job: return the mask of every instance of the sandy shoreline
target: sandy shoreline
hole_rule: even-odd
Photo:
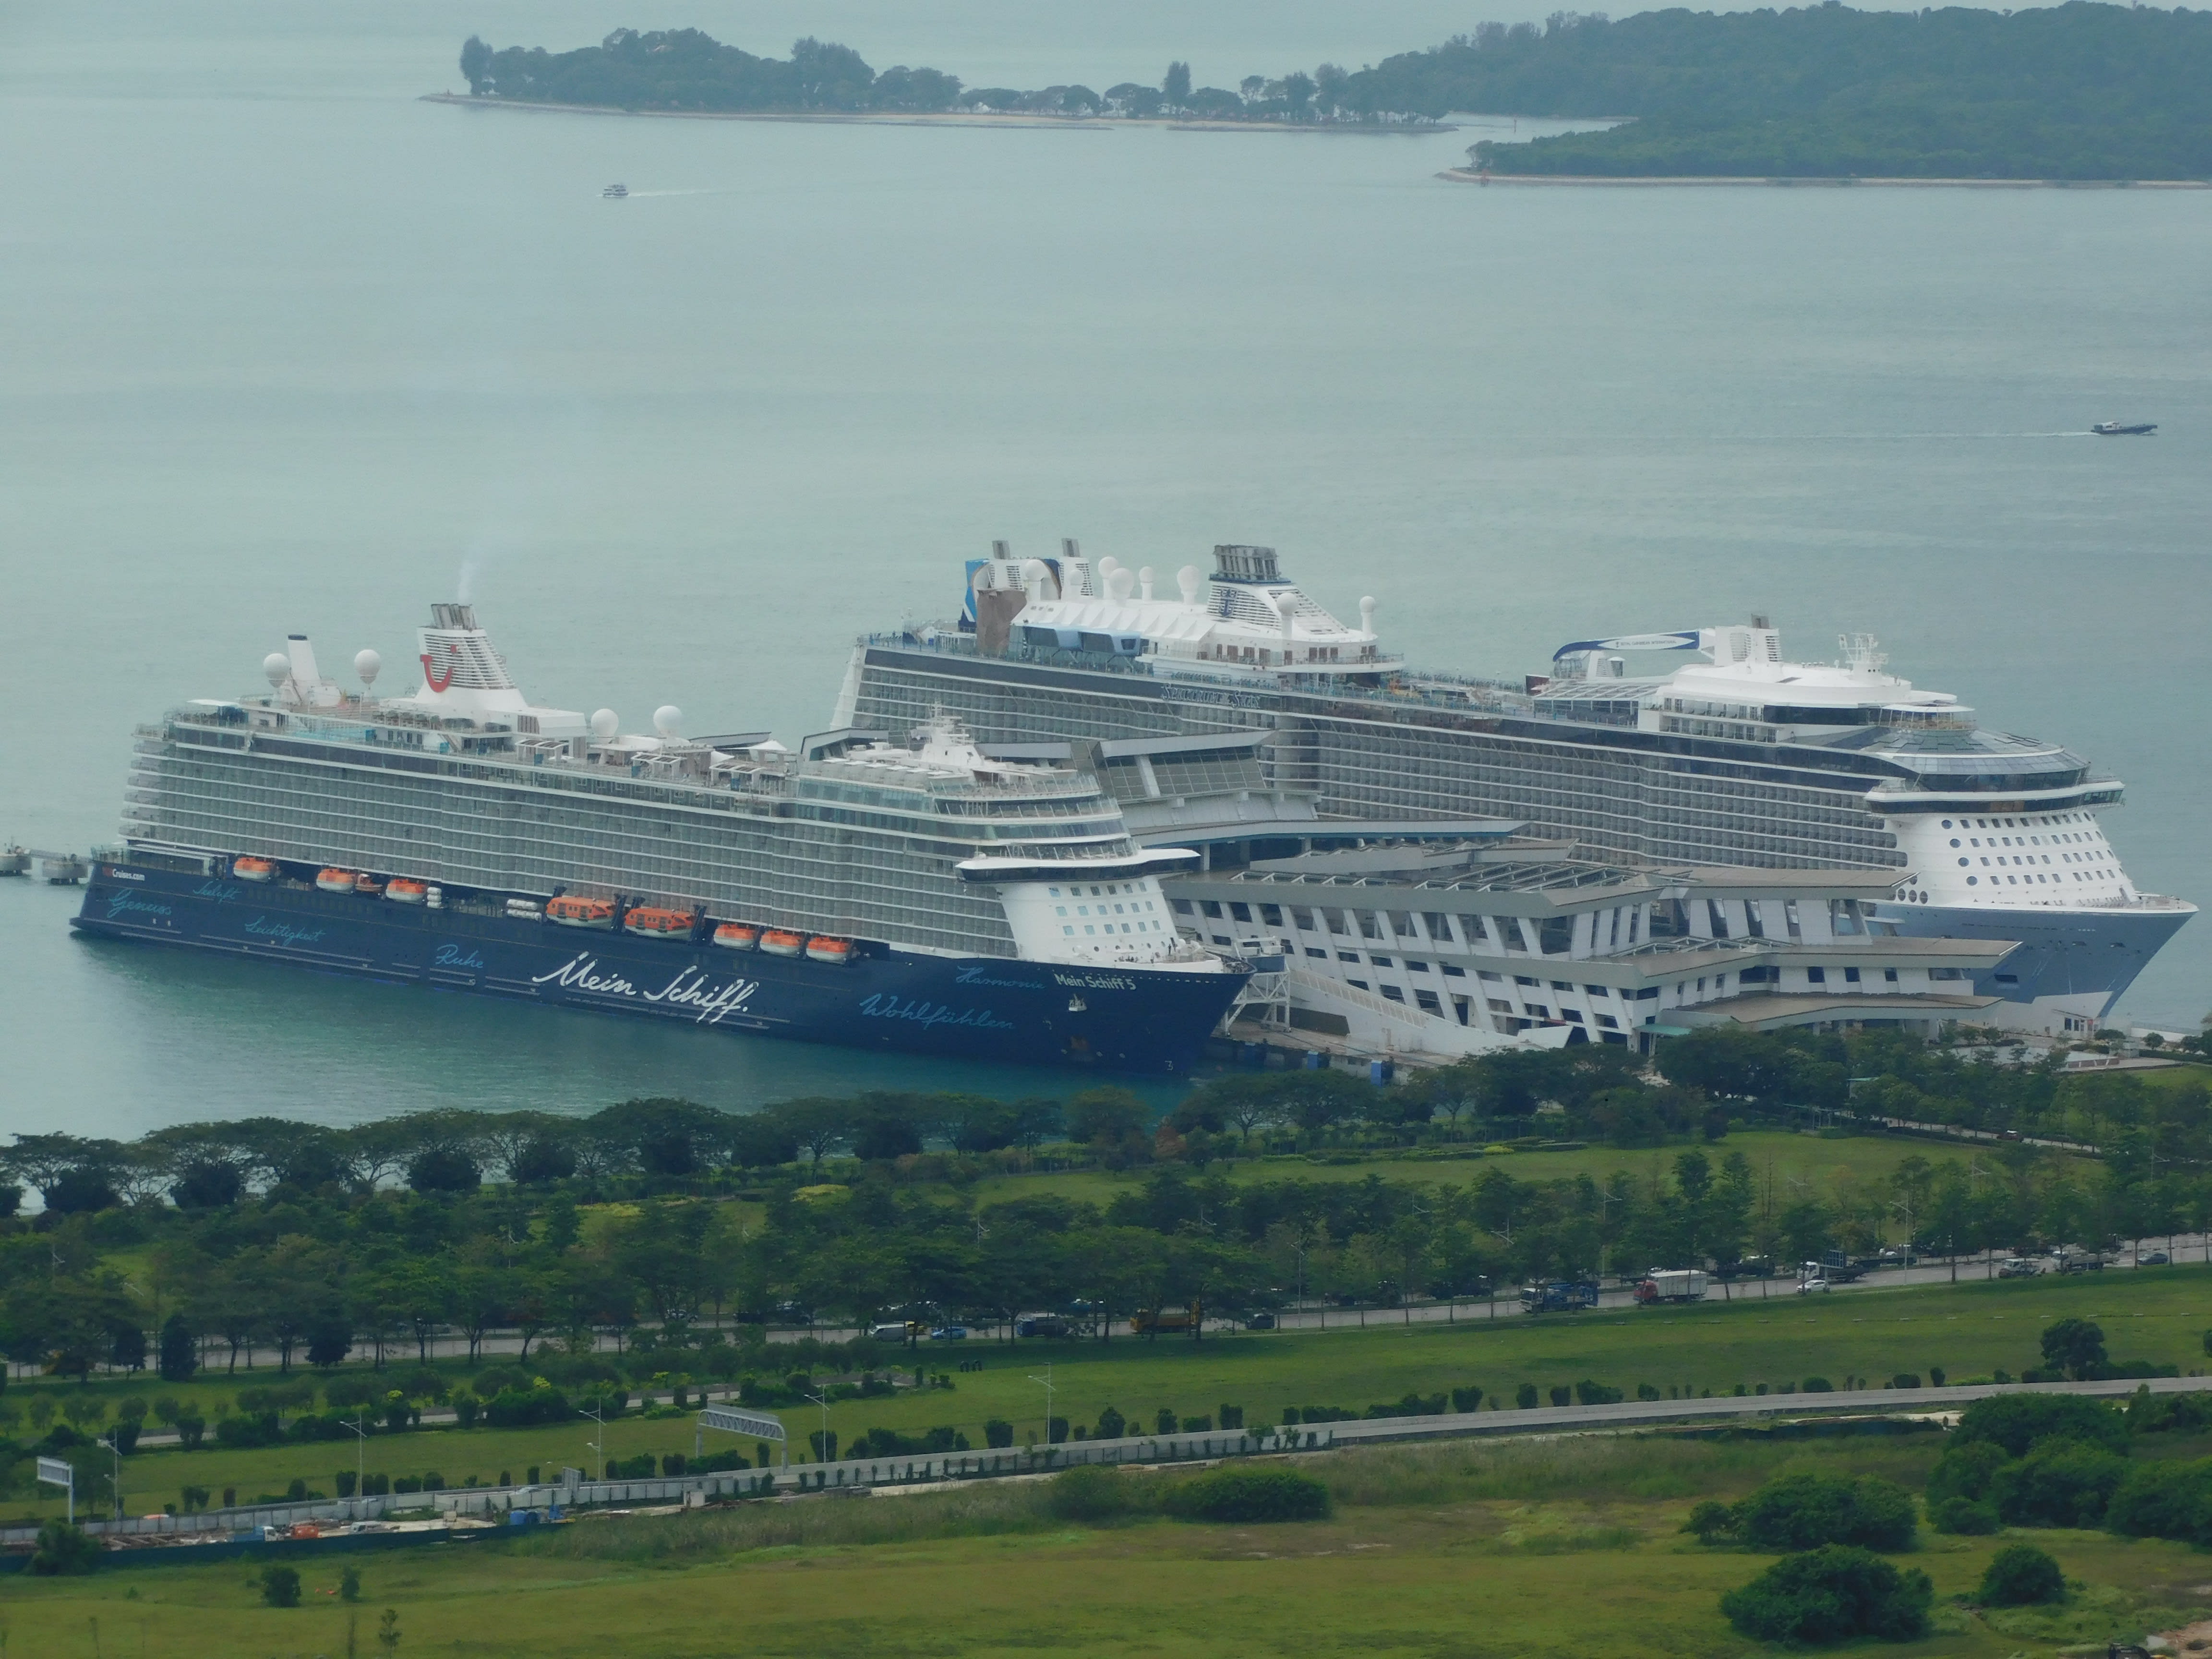
[[[847,124],[1103,131],[1120,127],[1147,126],[1181,131],[1378,136],[1428,136],[1460,130],[1449,124],[1419,127],[1334,124],[1297,125],[1268,122],[1215,122],[1165,118],[1078,117],[1011,112],[787,112],[621,109],[617,107],[501,100],[450,93],[423,94],[420,100],[473,109],[580,114],[635,118],[697,119],[813,124]]]
[[[1661,186],[1747,186],[1828,188],[1875,187],[1917,188],[2113,190],[2212,190],[2212,180],[2078,180],[1845,177],[1517,175],[1498,174],[1483,175],[1468,169],[1447,169],[1436,175],[1444,180],[1476,185],[1653,187]]]

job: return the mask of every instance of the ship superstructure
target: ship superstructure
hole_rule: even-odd
[[[690,739],[674,708],[657,710],[653,734],[623,734],[611,710],[586,714],[530,702],[466,605],[439,605],[420,639],[421,684],[402,696],[375,697],[376,653],[356,657],[357,694],[322,676],[304,637],[267,659],[268,695],[192,702],[140,732],[118,853],[100,866],[78,925],[91,930],[292,959],[322,967],[685,1017],[740,981],[753,988],[718,1003],[714,1023],[823,1040],[1159,1069],[1186,1064],[1249,976],[1243,966],[1178,937],[1159,878],[1200,860],[1184,849],[1139,847],[1095,775],[987,757],[950,717],[920,721],[906,744],[858,728],[813,735],[792,750],[761,732]],[[144,908],[156,889],[169,896],[167,912]]]
[[[1576,641],[1557,653],[1550,672],[1510,682],[1415,670],[1382,647],[1368,599],[1358,629],[1345,628],[1286,579],[1270,550],[1220,546],[1210,579],[1186,568],[1169,598],[1152,574],[1087,559],[1069,542],[1058,560],[1016,560],[1002,545],[971,566],[959,618],[866,637],[856,645],[837,719],[893,726],[932,708],[957,714],[987,749],[1056,739],[1121,742],[1260,732],[1267,788],[1306,800],[1323,819],[1497,817],[1629,866],[1857,869],[1893,873],[1899,890],[1869,913],[1899,935],[2014,941],[2020,948],[1976,975],[1974,992],[1999,999],[1992,1019],[2025,1028],[2080,1033],[2094,1026],[2195,907],[2134,886],[2098,822],[2124,791],[2063,746],[1981,726],[1970,708],[1887,672],[1871,639],[1847,636],[1836,664],[1790,662],[1766,623]],[[1632,676],[1630,660],[1677,651],[1693,659],[1666,673]]]

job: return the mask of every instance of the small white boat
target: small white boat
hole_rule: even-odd
[[[626,198],[629,193],[626,185],[620,183],[610,184],[602,191],[604,199],[620,199]]]
[[[2130,423],[2109,421],[2095,423],[2090,429],[2095,435],[2149,435],[2156,431],[2156,423]]]

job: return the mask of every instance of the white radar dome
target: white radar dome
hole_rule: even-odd
[[[1177,573],[1177,584],[1183,602],[1187,605],[1196,603],[1202,581],[1201,574],[1196,565],[1184,565]]]
[[[354,666],[357,676],[365,688],[373,686],[380,671],[382,665],[380,655],[373,649],[363,649],[354,658]]]
[[[619,719],[614,711],[605,708],[594,712],[590,720],[591,729],[595,738],[603,743],[611,740],[617,735],[619,728]]]
[[[290,659],[283,653],[272,653],[264,658],[263,667],[264,674],[272,687],[281,686],[290,673]]]
[[[672,739],[678,736],[683,717],[681,708],[672,704],[659,707],[653,716],[655,730],[663,738]]]

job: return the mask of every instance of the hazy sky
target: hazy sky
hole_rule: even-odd
[[[21,0],[0,9],[0,89],[143,95],[161,89],[313,95],[334,52],[350,60],[343,92],[358,95],[369,83],[422,91],[459,79],[453,60],[460,39],[473,31],[495,44],[568,49],[599,40],[614,27],[697,27],[753,52],[781,55],[799,35],[811,34],[854,46],[876,67],[927,64],[979,84],[1079,81],[1100,88],[1127,78],[1157,82],[1170,57],[1188,60],[1200,84],[1232,85],[1247,73],[1277,74],[1328,59],[1353,69],[1397,52],[1435,44],[1486,20],[1538,20],[1557,7],[1540,0],[1365,0],[1358,5],[1289,0],[320,0],[313,5],[272,6],[264,0]],[[1617,16],[1650,7],[1616,6]]]

